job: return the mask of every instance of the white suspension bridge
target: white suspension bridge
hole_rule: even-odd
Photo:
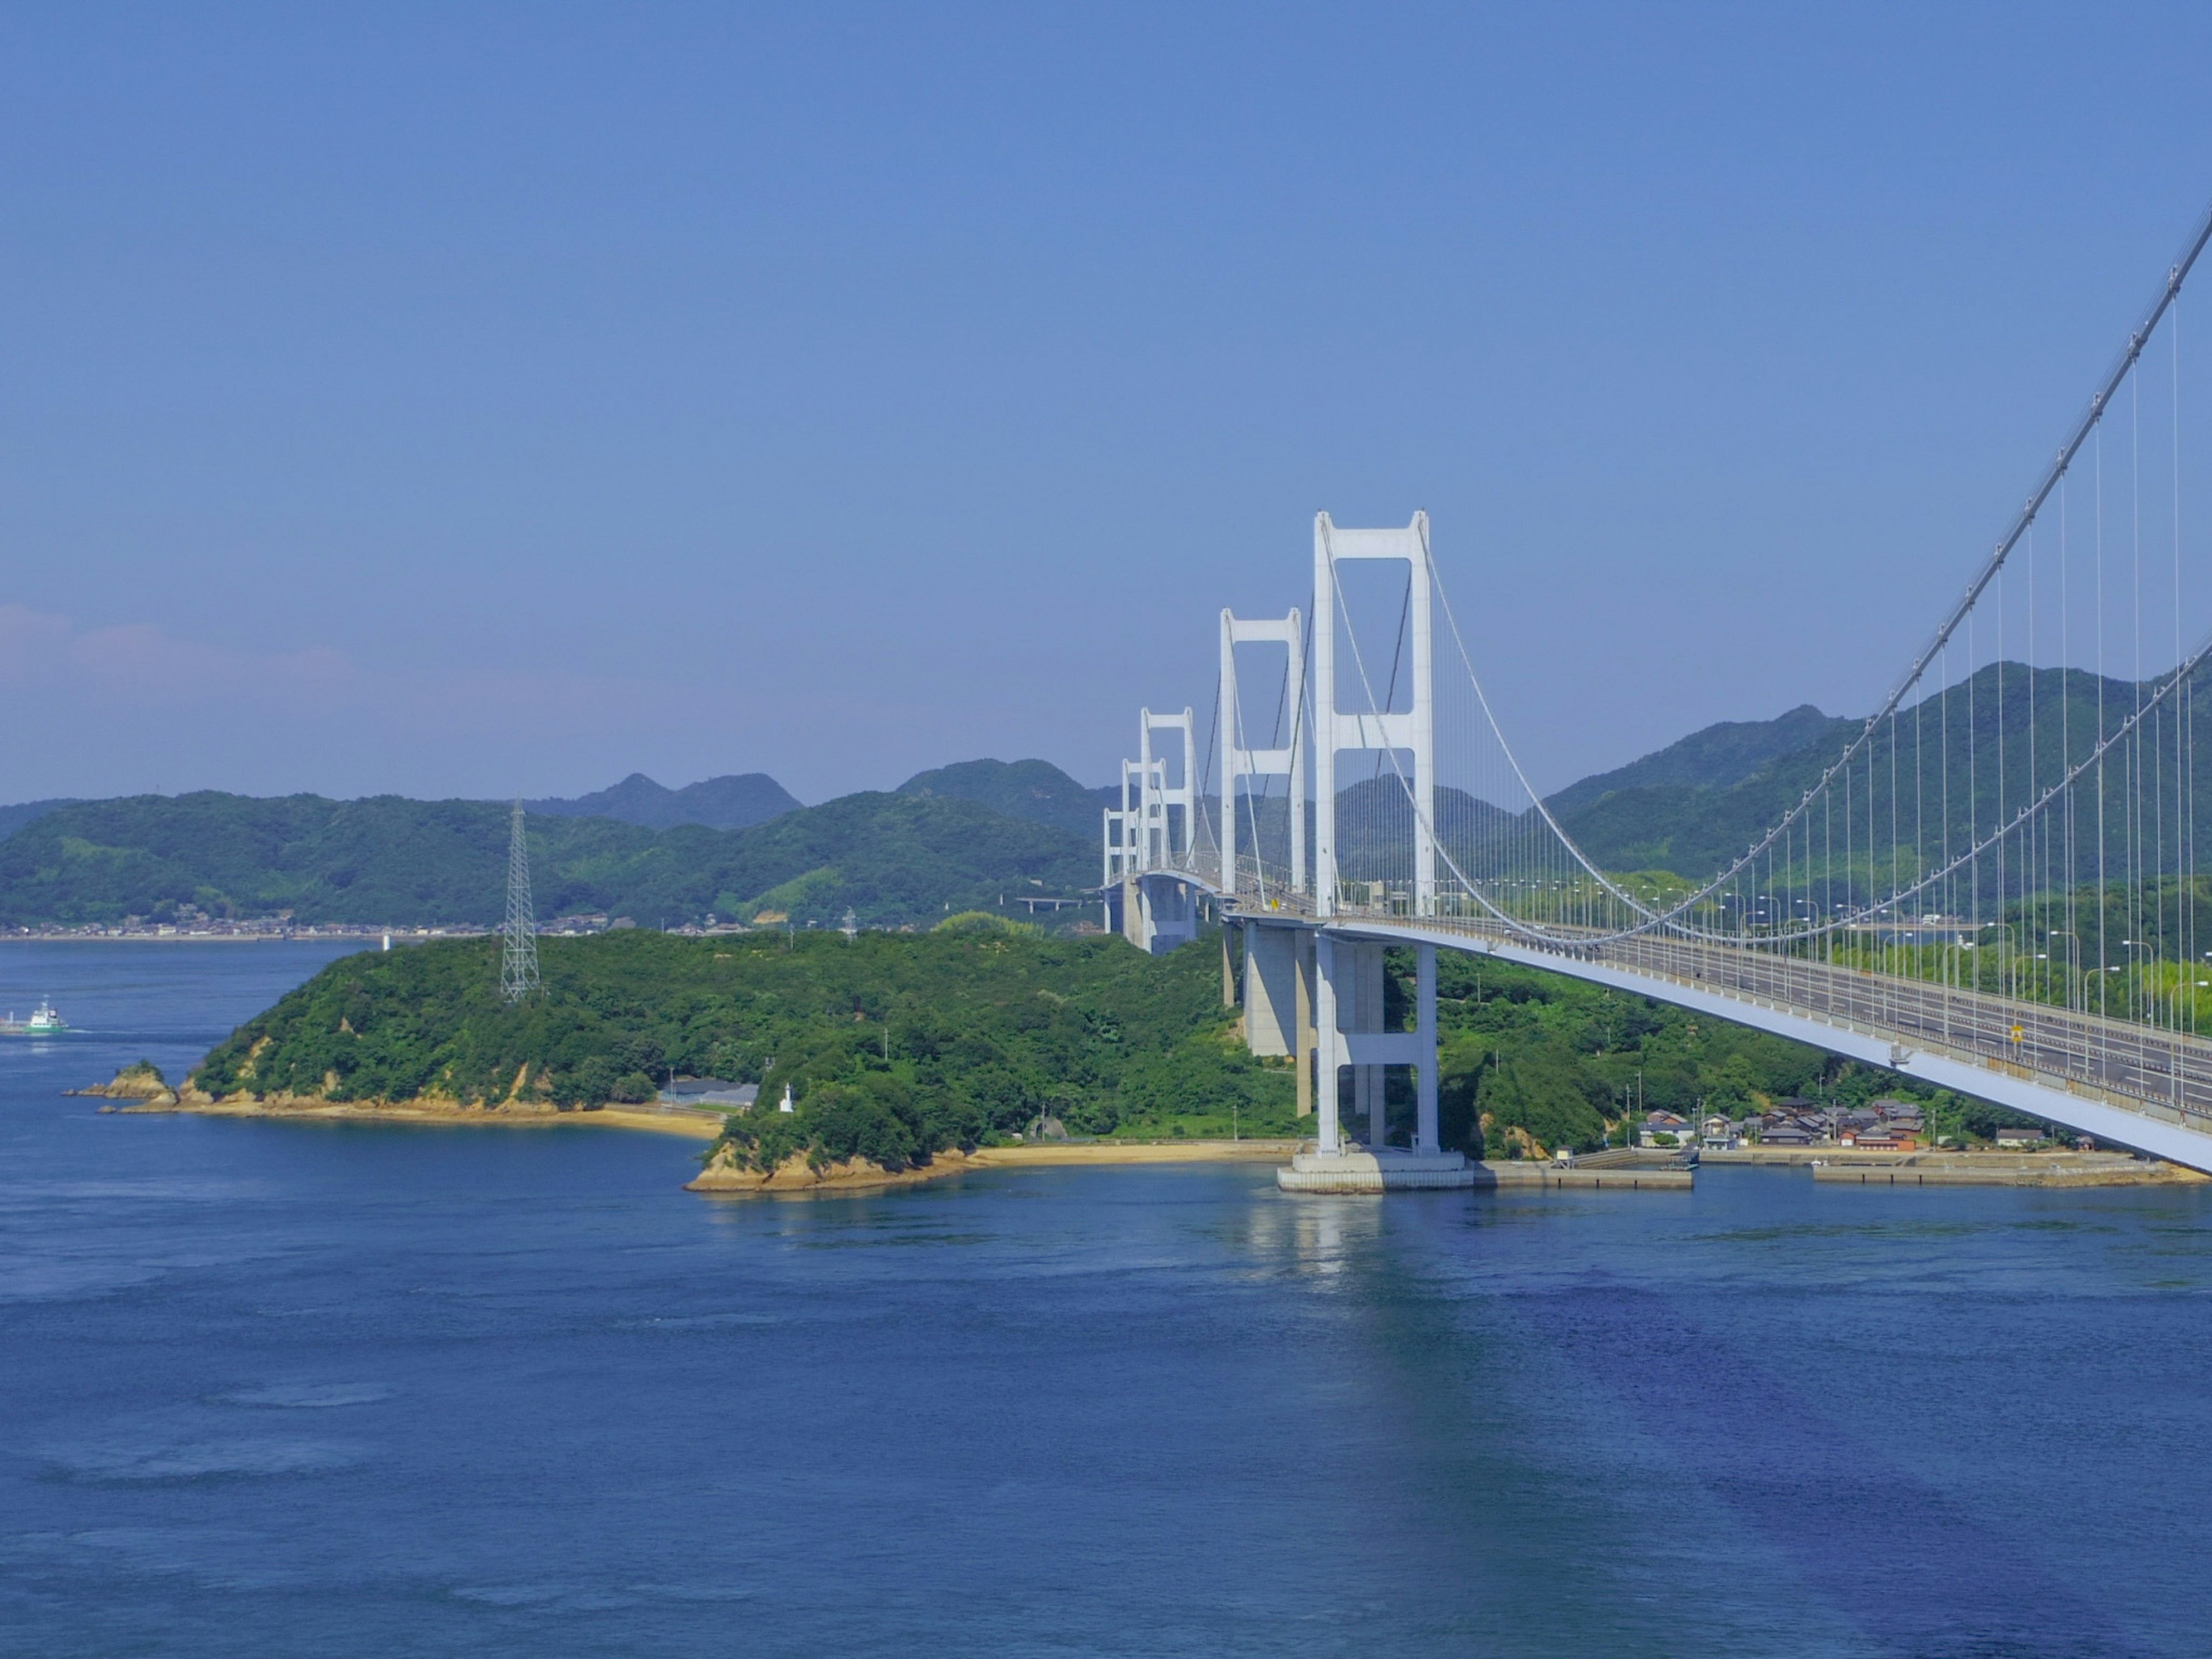
[[[1463,1185],[1468,1166],[1437,1140],[1436,951],[1468,951],[1568,975],[1793,1038],[2212,1172],[2212,885],[2199,872],[2212,824],[2198,825],[2195,696],[2212,652],[2212,585],[2195,580],[2183,510],[2212,483],[2212,449],[2189,441],[2179,298],[2212,230],[2202,222],[2034,488],[1880,706],[1824,761],[1784,758],[1761,776],[1770,817],[1711,873],[1627,871],[1584,848],[1532,785],[1495,717],[1443,583],[1425,514],[1395,529],[1350,529],[1316,518],[1311,607],[1261,620],[1220,613],[1218,701],[1203,743],[1194,710],[1140,714],[1138,757],[1123,763],[1120,808],[1104,813],[1103,881],[1113,925],[1150,950],[1191,940],[1207,905],[1243,936],[1241,993],[1253,1052],[1297,1058],[1300,1111],[1316,1115],[1317,1150],[1283,1176],[1291,1187]],[[1410,946],[1417,962],[1413,1030],[1384,1029],[1384,951]],[[1394,1133],[1385,1103],[1389,1068],[1412,1068],[1413,1121]]]

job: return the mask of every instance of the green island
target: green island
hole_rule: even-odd
[[[1115,938],[1074,939],[975,913],[924,932],[762,933],[691,939],[641,930],[542,941],[543,989],[517,1005],[499,996],[497,939],[458,939],[343,957],[233,1033],[191,1075],[179,1101],[187,1109],[459,1116],[636,1122],[676,1079],[715,1078],[759,1086],[753,1110],[688,1116],[696,1132],[714,1135],[705,1162],[733,1186],[836,1173],[918,1177],[1026,1139],[1116,1146],[1302,1139],[1291,1063],[1248,1054],[1235,1008],[1223,1006],[1218,934],[1155,958]],[[1926,1103],[1929,1129],[1970,1145],[2012,1115],[1783,1039],[1540,971],[1449,952],[1439,961],[1440,1126],[1446,1144],[1474,1156],[1515,1159],[1631,1143],[1646,1110],[1747,1112],[1800,1095],[1846,1105],[1900,1091]],[[1393,951],[1385,985],[1389,1010],[1402,1019],[1410,1006],[1413,957]],[[1413,1103],[1394,1073],[1391,1116],[1409,1126]]]
[[[862,1160],[889,1171],[924,1166],[936,1155],[1010,1140],[1046,1120],[1072,1135],[1138,1139],[1296,1133],[1293,1080],[1287,1062],[1254,1060],[1237,1036],[1236,1012],[1220,1006],[1218,946],[1200,945],[1155,959],[1115,939],[1074,939],[978,915],[955,917],[929,933],[763,933],[693,939],[638,931],[541,941],[544,989],[518,1006],[500,1000],[496,939],[453,940],[342,958],[229,1036],[191,1074],[190,1099],[295,1109],[330,1104],[513,1115],[647,1105],[671,1079],[708,1077],[758,1083],[762,1108],[729,1118],[711,1156],[750,1168],[773,1168],[798,1157],[818,1166]],[[797,1110],[774,1109],[788,1086]]]

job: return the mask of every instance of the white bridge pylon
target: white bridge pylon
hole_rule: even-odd
[[[1202,820],[1194,710],[1187,707],[1178,714],[1156,714],[1148,708],[1139,711],[1139,758],[1121,763],[1120,809],[1104,809],[1102,876],[1109,931],[1120,931],[1140,949],[1160,953],[1197,938],[1200,890],[1212,890],[1213,883],[1198,878],[1198,837]],[[1170,757],[1154,753],[1154,733],[1172,732],[1180,738],[1178,781],[1170,783]]]
[[[1316,702],[1315,800],[1328,808],[1316,811],[1316,914],[1324,919],[1334,915],[1343,892],[1338,856],[1336,774],[1341,755],[1379,752],[1395,768],[1399,753],[1411,755],[1411,774],[1400,774],[1413,808],[1413,898],[1415,915],[1427,916],[1435,912],[1436,864],[1433,806],[1435,755],[1431,573],[1428,515],[1419,511],[1403,529],[1340,529],[1325,511],[1316,515],[1315,528],[1315,658]],[[1403,562],[1407,572],[1412,681],[1411,710],[1397,714],[1376,707],[1371,674],[1352,643],[1354,672],[1349,686],[1340,678],[1337,631],[1342,592],[1339,568],[1348,562]],[[1353,695],[1353,708],[1344,708],[1347,690]]]
[[[1222,785],[1221,887],[1234,892],[1243,874],[1243,838],[1239,833],[1239,785],[1276,775],[1285,779],[1290,856],[1287,874],[1289,892],[1302,895],[1306,887],[1306,844],[1304,780],[1305,662],[1302,615],[1295,607],[1282,619],[1243,619],[1224,608],[1220,620],[1219,704],[1222,713]],[[1248,722],[1234,653],[1239,644],[1276,644],[1286,647],[1286,663],[1282,704],[1290,717],[1287,744],[1259,750],[1249,745],[1254,723]],[[1252,812],[1254,884],[1264,899],[1268,885],[1265,864],[1258,843],[1258,816]]]
[[[1403,529],[1339,529],[1324,511],[1315,522],[1316,842],[1316,913],[1325,921],[1335,915],[1343,885],[1339,866],[1336,772],[1340,757],[1354,752],[1411,756],[1411,777],[1401,776],[1413,805],[1414,911],[1425,918],[1435,911],[1434,729],[1428,520],[1419,511]],[[1385,1032],[1382,1001],[1382,946],[1376,943],[1355,943],[1325,929],[1316,941],[1316,983],[1317,1150],[1324,1158],[1341,1155],[1342,1075],[1349,1070],[1353,1115],[1365,1119],[1365,1149],[1376,1153],[1387,1146],[1386,1066],[1409,1066],[1415,1075],[1416,1120],[1410,1151],[1432,1156],[1438,1153],[1434,945],[1417,945],[1416,1031],[1409,1035]],[[1378,708],[1370,677],[1353,643],[1353,686],[1340,679],[1338,640],[1342,563],[1379,561],[1401,562],[1407,567],[1412,663],[1411,708],[1401,714]]]
[[[1123,763],[1123,811],[1105,814],[1109,926],[1118,895],[1121,931],[1145,949],[1171,948],[1187,915],[1194,937],[1197,892],[1212,892],[1242,911],[1247,1041],[1255,1053],[1296,1056],[1301,1111],[1316,1115],[1317,1167],[1300,1171],[1316,1190],[1466,1185],[1473,1178],[1462,1156],[1439,1147],[1434,945],[1418,943],[1414,1031],[1385,1030],[1383,943],[1328,927],[1341,890],[1334,812],[1316,813],[1311,887],[1306,868],[1307,755],[1315,775],[1313,799],[1333,803],[1340,756],[1375,753],[1401,772],[1414,807],[1413,905],[1419,917],[1436,912],[1435,775],[1430,550],[1425,513],[1397,529],[1340,529],[1325,512],[1316,517],[1313,679],[1310,718],[1303,614],[1295,608],[1279,620],[1220,616],[1218,705],[1222,834],[1211,849],[1197,830],[1204,798],[1194,781],[1194,721],[1186,710],[1182,836],[1152,832],[1153,802],[1166,796],[1150,747],[1153,727],[1175,722],[1140,714],[1139,760]],[[1338,648],[1341,563],[1393,561],[1405,567],[1411,630],[1411,706],[1403,711],[1378,708],[1355,641],[1347,663]],[[1287,744],[1254,747],[1235,648],[1253,642],[1286,647],[1285,701],[1291,715]],[[1249,875],[1241,850],[1240,793],[1252,780],[1278,775],[1288,781],[1288,886],[1269,883],[1253,812]],[[1394,1066],[1411,1071],[1415,1117],[1407,1145],[1389,1146],[1388,1071]],[[1355,1146],[1344,1135],[1345,1107],[1364,1134]],[[1130,778],[1139,781],[1139,804],[1129,803]]]

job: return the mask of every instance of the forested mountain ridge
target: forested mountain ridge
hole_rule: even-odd
[[[764,773],[721,775],[672,790],[641,773],[633,773],[615,786],[577,798],[526,800],[526,811],[549,817],[602,817],[647,828],[665,829],[691,823],[723,830],[745,828],[799,808],[802,804],[774,779]]]
[[[134,797],[57,808],[0,842],[0,925],[112,923],[131,916],[167,921],[188,904],[215,916],[255,917],[289,911],[296,921],[421,925],[489,925],[503,908],[508,810],[494,802],[419,802],[392,795],[343,803],[311,795],[261,799],[204,792],[179,797]],[[659,831],[600,817],[531,817],[526,822],[538,915],[623,914],[649,927],[715,915],[741,920],[772,909],[799,926],[835,924],[848,907],[866,924],[893,925],[994,904],[1017,892],[1067,893],[1096,878],[1095,847],[1053,827],[1011,818],[968,802],[863,793],[728,832],[689,824]]]
[[[80,804],[76,798],[51,798],[0,807],[0,839],[4,839],[25,825],[58,809]]]
[[[797,926],[835,924],[849,907],[864,923],[897,925],[1027,896],[1074,895],[1096,883],[1102,797],[1045,762],[981,760],[917,774],[896,792],[857,793],[731,830],[689,823],[660,829],[569,811],[592,802],[645,814],[771,806],[791,798],[760,774],[667,791],[641,776],[528,820],[539,914],[623,914],[645,925],[780,913]],[[496,802],[254,798],[204,793],[0,807],[0,925],[113,923],[131,916],[165,921],[189,904],[216,915],[415,925],[487,924],[497,919],[503,885],[507,808]],[[1886,886],[1900,866],[1933,867],[2011,815],[2134,712],[2148,689],[2087,673],[1996,663],[1898,712],[1854,764],[1850,822],[1913,824],[1920,844],[1868,855],[1863,836],[1847,838],[1857,887]],[[1565,830],[1601,868],[1704,878],[1725,867],[1801,801],[1861,726],[1806,706],[1767,722],[1722,722],[1639,761],[1571,785],[1547,802]],[[1401,879],[1409,868],[1413,818],[1395,773],[1348,780],[1338,803],[1338,847],[1350,879]],[[1539,825],[1440,783],[1436,825],[1453,862],[1479,875]],[[2144,722],[2142,739],[2113,750],[2104,847],[2128,845],[2129,767],[2175,753],[2178,720],[2202,718],[2185,698]],[[1288,811],[1279,794],[1239,816],[1239,854],[1260,848],[1273,869],[1288,861]],[[2204,799],[2178,817],[2198,838],[2194,866],[2212,868],[2212,770],[2187,781]],[[2075,882],[2095,879],[2096,826],[2076,811]],[[2038,744],[1996,744],[2000,712],[2008,733],[2034,730]]]
[[[2124,723],[2155,689],[2073,669],[2037,669],[2009,662],[1986,665],[1966,679],[1924,696],[1883,722],[1854,762],[1848,798],[1840,787],[1829,809],[1838,874],[1848,845],[1856,890],[1887,885],[1899,871],[1931,869],[2014,817]],[[1785,817],[1837,760],[1864,721],[1833,720],[1825,732],[1724,787],[1658,784],[1615,789],[1561,817],[1562,827],[1600,866],[1618,871],[1662,869],[1696,880],[1717,873]],[[2108,757],[2106,847],[2124,846],[2129,833],[2130,766],[2155,767],[2175,751],[2178,721],[2206,718],[2191,700],[2172,700],[2143,721],[2141,740],[2118,745]],[[2076,807],[2075,882],[2095,879],[2098,837],[2094,810]],[[2200,868],[2212,854],[2212,773],[2191,779],[2205,810],[2193,813]],[[1880,825],[1881,843],[1870,860],[1863,831],[1846,842],[1842,813],[1847,798],[1857,823]],[[1887,842],[1893,821],[1909,844],[1894,854]],[[2068,872],[2054,866],[2052,878],[2063,885]]]
[[[1626,790],[1658,789],[1711,790],[1734,787],[1778,761],[1804,750],[1826,749],[1832,757],[1863,722],[1827,715],[1808,702],[1767,721],[1721,721],[1620,768],[1585,777],[1547,799],[1554,816],[1578,815],[1609,794]]]
[[[921,772],[899,786],[897,793],[969,800],[1009,816],[1043,823],[1096,840],[1102,833],[1102,809],[1119,803],[1119,789],[1089,788],[1049,762],[1032,758],[1009,763],[985,758]]]

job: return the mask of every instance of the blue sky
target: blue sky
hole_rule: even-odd
[[[988,8],[17,8],[0,15],[0,692],[9,710],[0,799],[201,787],[489,795],[578,793],[640,768],[667,781],[763,769],[811,800],[975,755],[1042,755],[1095,782],[1129,746],[1137,705],[1210,707],[1215,615],[1301,603],[1316,508],[1356,524],[1431,514],[1440,566],[1514,739],[1544,787],[1624,761],[1711,720],[1874,702],[2016,505],[2212,191],[2212,13],[2190,9]]]

